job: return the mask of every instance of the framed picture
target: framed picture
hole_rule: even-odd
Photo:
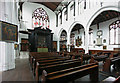
[[[0,41],[14,42],[17,42],[18,40],[18,29],[17,25],[16,25],[2,21],[0,21]]]
[[[14,44],[14,48],[16,51],[19,47],[19,44]]]

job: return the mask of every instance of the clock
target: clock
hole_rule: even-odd
[[[103,33],[102,30],[98,30],[100,31],[97,31],[97,36],[102,36]]]

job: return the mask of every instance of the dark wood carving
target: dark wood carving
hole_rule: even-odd
[[[30,48],[30,52],[37,52],[37,49],[40,48],[47,48],[48,50],[48,52],[52,52],[53,50],[53,33],[51,33],[51,30],[47,28],[45,29],[41,29],[41,27],[38,27],[33,30],[28,29],[29,33],[30,31],[29,38]]]

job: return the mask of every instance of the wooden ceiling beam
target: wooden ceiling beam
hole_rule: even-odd
[[[108,11],[108,14],[111,15],[109,16],[113,18],[114,17],[113,12]]]
[[[53,11],[57,8],[57,6],[52,4],[51,2],[43,2],[42,4],[49,8]]]
[[[101,17],[105,20],[107,19],[106,16],[106,14],[105,13],[101,13]]]
[[[61,3],[59,2],[53,2],[51,3],[57,6]]]

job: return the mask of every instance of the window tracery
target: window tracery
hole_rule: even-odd
[[[110,35],[109,36],[110,44],[120,44],[120,20],[118,20],[114,22],[109,26],[109,33]]]
[[[45,28],[43,29],[49,28],[49,18],[46,11],[42,8],[37,8],[33,13],[32,15],[33,27],[40,27]]]

